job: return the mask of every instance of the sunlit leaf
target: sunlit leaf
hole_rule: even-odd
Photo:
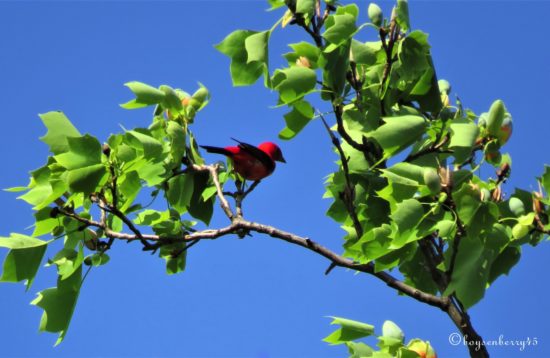
[[[65,115],[61,112],[49,112],[44,114],[40,114],[40,118],[48,130],[46,135],[39,139],[50,147],[50,151],[55,154],[59,154],[67,151],[69,147],[67,138],[82,136]]]
[[[341,327],[322,340],[334,345],[337,344],[342,344],[346,342],[355,340],[361,338],[370,336],[374,334],[374,326],[357,321],[352,320],[343,318],[336,317],[332,317],[333,319],[332,324],[340,325]]]

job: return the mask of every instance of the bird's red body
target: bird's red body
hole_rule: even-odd
[[[281,150],[275,143],[269,142],[261,143],[258,147],[245,143],[237,141],[239,146],[218,147],[206,146],[200,146],[208,152],[222,154],[232,159],[235,171],[245,179],[255,181],[260,180],[270,175],[274,170],[276,166],[275,161],[285,162]]]

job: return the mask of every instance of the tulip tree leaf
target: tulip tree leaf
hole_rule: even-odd
[[[179,273],[185,270],[186,262],[187,250],[184,250],[185,244],[183,243],[176,243],[178,244],[163,245],[160,250],[159,256],[166,260],[166,273],[170,275]]]
[[[304,14],[305,15],[312,16],[315,10],[315,4],[316,0],[296,0],[296,13]]]
[[[193,193],[191,197],[190,202],[187,208],[190,215],[208,225],[213,214],[213,210],[214,198],[204,201],[202,195],[203,191],[208,187],[209,179],[209,174],[202,172],[198,172],[193,174]]]
[[[451,138],[449,146],[454,150],[453,154],[455,157],[457,162],[460,163],[468,159],[474,146],[479,133],[479,128],[475,123],[467,119],[457,119],[452,122],[450,126],[451,132]]]
[[[332,324],[340,325],[341,327],[322,340],[333,345],[342,344],[349,341],[357,340],[357,339],[370,336],[374,334],[374,326],[357,321],[352,320],[338,317],[332,317],[333,319]]]
[[[314,70],[308,68],[295,66],[281,70],[276,70],[272,79],[272,87],[279,92],[280,101],[284,103],[290,103],[299,99],[314,90],[317,78]]]
[[[168,181],[168,189],[166,194],[168,201],[172,207],[181,213],[185,212],[187,207],[190,203],[194,188],[193,183],[193,175],[188,174],[186,175],[179,175],[173,178]]]
[[[463,237],[459,246],[451,281],[445,293],[446,295],[455,292],[457,296],[465,307],[469,308],[479,301],[484,295],[493,262],[502,251],[506,245],[508,239],[508,235],[503,225],[497,223],[488,232],[485,238],[485,244],[480,236],[472,236]]]
[[[39,292],[36,299],[30,303],[44,309],[40,323],[39,329],[41,332],[45,331],[59,334],[58,338],[55,345],[61,344],[67,332],[74,310],[79,293],[81,284],[82,270],[82,266],[79,266],[72,275],[64,280],[58,279],[57,287],[49,288]]]
[[[391,235],[395,238],[392,243],[392,248],[400,248],[412,241],[419,239],[421,238],[417,236],[418,230],[418,226],[424,214],[424,211],[421,203],[414,199],[407,199],[397,204],[395,210],[392,212],[391,217],[397,228],[396,232]]]
[[[96,138],[86,134],[87,135],[72,138],[68,138],[69,151],[55,156],[57,162],[68,170],[77,169],[96,164],[101,163],[101,144]]]
[[[377,59],[376,57],[376,53],[373,48],[367,45],[356,40],[352,40],[351,45],[351,50],[353,57],[354,62],[358,64],[369,65],[369,66],[375,64]]]
[[[267,69],[267,41],[269,37],[269,33],[259,33],[254,31],[244,30],[237,30],[228,35],[223,41],[215,46],[217,50],[231,58],[230,71],[233,85],[238,86],[252,85]]]
[[[384,149],[386,156],[391,156],[401,151],[412,144],[422,136],[427,125],[426,121],[423,117],[411,115],[404,115],[406,116],[386,117],[384,118],[385,124],[367,135],[377,141],[380,146]]]
[[[165,99],[165,93],[159,89],[143,83],[137,81],[134,81],[124,84],[135,94],[136,98],[120,106],[127,109],[132,109],[145,107],[151,105],[163,103]]]
[[[357,29],[356,24],[356,17],[348,13],[338,15],[332,15],[327,18],[325,26],[327,30],[321,35],[333,46],[327,48],[327,52],[333,50],[350,39],[351,36],[355,33]]]
[[[396,20],[399,25],[403,31],[408,31],[410,28],[409,17],[408,2],[407,0],[397,0],[396,15]]]
[[[295,51],[283,55],[290,65],[295,65],[297,61],[300,57],[306,57],[310,65],[310,68],[314,69],[317,68],[319,59],[321,53],[319,48],[307,42],[300,42],[288,45]]]
[[[312,106],[306,101],[297,101],[292,104],[292,110],[288,113],[284,115],[286,126],[279,134],[279,137],[286,140],[294,138],[309,122],[313,118],[314,114],[314,110]]]
[[[320,67],[323,68],[323,84],[329,88],[334,94],[339,95],[343,92],[346,81],[346,72],[349,66],[349,58],[350,44],[346,45],[342,45],[335,50],[330,52],[323,52],[319,62],[320,62]],[[330,99],[330,95],[322,93],[323,99]]]
[[[59,154],[65,152],[69,149],[68,138],[82,136],[79,132],[62,112],[49,112],[44,114],[40,114],[40,118],[48,130],[45,136],[39,138],[50,147],[50,151],[55,154]]]
[[[24,235],[13,233],[9,238],[0,237],[0,247],[4,247],[10,249],[4,260],[2,275],[0,278],[0,282],[18,282],[26,280],[26,290],[30,288],[42,261],[48,242]]]
[[[97,187],[106,174],[106,167],[102,164],[98,164],[72,170],[68,173],[67,182],[69,187],[71,191],[76,192],[81,192],[87,194],[93,192]]]

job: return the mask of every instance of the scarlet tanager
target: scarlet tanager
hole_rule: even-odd
[[[270,175],[274,170],[276,166],[276,161],[286,163],[286,162],[279,147],[275,143],[269,142],[261,143],[258,147],[233,139],[239,144],[236,146],[219,147],[209,146],[200,146],[210,153],[222,154],[230,158],[233,162],[234,170],[246,180],[258,181]]]

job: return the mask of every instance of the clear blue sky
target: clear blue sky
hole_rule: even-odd
[[[43,270],[27,294],[22,284],[0,284],[0,357],[345,357],[345,347],[330,347],[320,340],[333,330],[326,316],[333,315],[360,320],[380,327],[385,319],[393,320],[404,329],[407,338],[420,337],[431,341],[441,357],[465,357],[467,349],[449,345],[447,336],[457,330],[443,312],[400,296],[372,277],[338,269],[324,277],[327,262],[317,255],[268,237],[256,235],[244,240],[228,237],[195,246],[189,254],[187,272],[174,276],[165,276],[163,260],[141,252],[138,244],[116,244],[108,266],[92,271],[84,287],[66,340],[58,348],[52,348],[56,335],[37,333],[41,310],[29,304],[37,291],[54,285],[54,268]],[[117,106],[132,96],[122,84],[136,79],[157,86],[163,83],[193,91],[198,80],[212,90],[212,102],[197,119],[195,130],[201,144],[226,144],[231,136],[253,143],[275,138],[283,125],[283,110],[270,109],[277,97],[260,86],[232,88],[228,71],[229,61],[212,47],[235,28],[268,29],[281,13],[264,12],[266,1],[0,1],[0,65],[3,171],[0,188],[27,184],[27,172],[42,165],[47,155],[47,146],[37,140],[45,131],[36,114],[62,109],[83,133],[92,133],[104,141],[111,132],[148,124],[150,110],[126,111]],[[478,113],[487,110],[494,99],[502,98],[513,115],[515,131],[507,147],[513,157],[513,176],[506,187],[536,188],[534,177],[542,173],[544,163],[550,163],[547,149],[550,127],[548,111],[550,75],[550,44],[546,36],[550,1],[411,1],[411,26],[429,33],[439,77],[448,79],[464,103]],[[323,214],[330,203],[322,199],[324,178],[333,168],[334,157],[320,123],[313,123],[293,141],[281,143],[288,164],[282,166],[251,195],[245,209],[250,218],[307,236],[339,252],[343,231]],[[538,345],[520,352],[517,347],[490,348],[495,357],[550,357],[549,289],[544,278],[550,250],[545,241],[537,249],[525,248],[520,264],[488,290],[485,299],[471,310],[473,323],[485,339],[538,339]],[[11,193],[0,192],[1,235],[24,231],[32,222],[31,208]],[[274,33],[271,51],[272,70],[282,62],[278,54],[286,52],[285,42],[300,40],[300,32],[290,29]],[[217,212],[211,226],[225,225],[224,215]],[[359,2],[364,20],[368,2]],[[374,39],[372,32],[363,31],[363,40]],[[392,2],[381,2],[383,9],[389,13]]]

